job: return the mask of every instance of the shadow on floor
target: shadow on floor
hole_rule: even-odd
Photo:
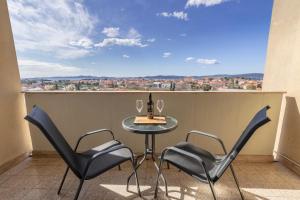
[[[0,194],[1,200],[9,199],[36,200],[34,199],[55,200],[66,200],[72,199],[79,183],[78,179],[70,173],[59,197],[56,193],[66,165],[61,160],[56,158],[30,158],[19,165],[0,176]],[[240,182],[241,187],[246,199],[255,200],[259,199],[263,200],[268,199],[300,199],[300,178],[296,174],[284,167],[279,163],[237,163],[235,166],[236,172]],[[136,187],[133,178],[130,187],[130,192],[126,192],[126,180],[131,171],[129,163],[124,163],[120,172],[117,168],[107,172],[100,176],[84,183],[83,189],[80,198],[85,200],[114,199],[128,200],[131,199],[143,199],[148,200],[153,198],[156,176],[156,172],[151,162],[148,161],[138,170],[143,198],[139,198],[136,194]],[[208,199],[213,199],[208,185],[198,182],[193,178],[172,167],[169,169],[165,169],[164,173],[169,184],[169,197],[165,197],[164,188],[160,183],[159,199],[168,200],[178,200],[195,199],[199,200]],[[227,172],[215,187],[218,199],[228,200],[241,199],[232,178],[231,174]]]

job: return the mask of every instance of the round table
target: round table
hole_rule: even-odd
[[[141,156],[142,158],[138,164],[136,165],[136,169],[138,169],[147,157],[147,155],[151,155],[151,158],[157,171],[159,170],[159,169],[155,161],[155,137],[156,135],[166,133],[171,131],[177,128],[178,121],[177,123],[177,121],[174,117],[166,116],[166,124],[153,125],[143,124],[134,124],[135,116],[132,116],[127,118],[122,121],[122,127],[126,130],[137,134],[141,134],[145,135],[145,142],[144,153],[140,155],[137,156],[137,161]],[[134,174],[133,172],[128,178],[127,183],[127,187],[130,180],[130,179]],[[162,174],[163,181],[165,182],[165,179]],[[150,135],[151,137],[151,144],[150,141]],[[169,169],[169,164],[168,167]]]

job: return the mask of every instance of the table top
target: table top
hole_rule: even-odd
[[[148,125],[144,124],[134,124],[135,116],[130,116],[122,121],[122,125],[125,130],[136,133],[141,134],[159,134],[168,132],[174,130],[177,126],[178,122],[177,121],[174,117],[166,116],[166,124],[155,125],[151,124]]]

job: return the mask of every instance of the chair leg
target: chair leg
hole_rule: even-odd
[[[155,190],[154,199],[158,198],[157,197],[158,189],[159,182],[159,178],[162,177],[163,180],[165,185],[166,195],[167,196],[168,196],[168,192],[167,183],[165,179],[162,175],[162,170],[163,158],[161,158],[159,166],[159,167],[156,183]]]
[[[206,176],[208,182],[214,199],[215,200],[217,199],[216,196],[213,183],[212,182],[209,174],[204,164],[202,164],[202,166],[205,172]]]
[[[84,184],[84,179],[82,179],[81,178],[80,183],[77,190],[76,194],[74,198],[74,200],[77,200],[79,196],[80,192],[82,188],[83,182]]]
[[[208,180],[211,191],[213,196],[214,200],[217,200],[214,188],[213,183],[209,180]]]
[[[140,188],[139,181],[136,169],[135,164],[134,158],[132,161],[132,167],[134,171],[136,181],[138,193],[139,197],[142,197],[141,194]],[[128,189],[128,182],[127,184],[127,191]]]
[[[139,168],[146,158],[146,153],[138,164],[138,160],[133,158],[134,161],[133,162],[135,167],[135,171],[137,171],[138,167]],[[134,173],[133,171],[127,179],[127,192],[129,189],[129,183],[131,178],[134,174]]]
[[[60,193],[65,180],[68,172],[69,171],[69,167],[67,167],[62,180],[58,191],[57,193],[59,196]]]
[[[170,165],[168,161],[167,164],[167,169],[170,169]]]
[[[163,175],[161,173],[161,176],[164,182],[165,187],[165,191],[167,192],[165,192],[167,197],[168,197],[168,191],[167,182]]]
[[[232,165],[230,165],[230,168],[235,181],[235,183],[237,187],[240,194],[242,200],[244,200],[244,197],[242,192],[239,186],[239,184],[236,176]]]

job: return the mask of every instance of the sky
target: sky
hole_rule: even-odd
[[[264,69],[268,38],[273,2],[272,0],[50,0],[8,0],[8,5],[18,60],[21,78],[38,77],[89,75],[98,76],[113,76],[117,77],[163,75],[174,75],[195,76],[221,74],[263,73]]]

